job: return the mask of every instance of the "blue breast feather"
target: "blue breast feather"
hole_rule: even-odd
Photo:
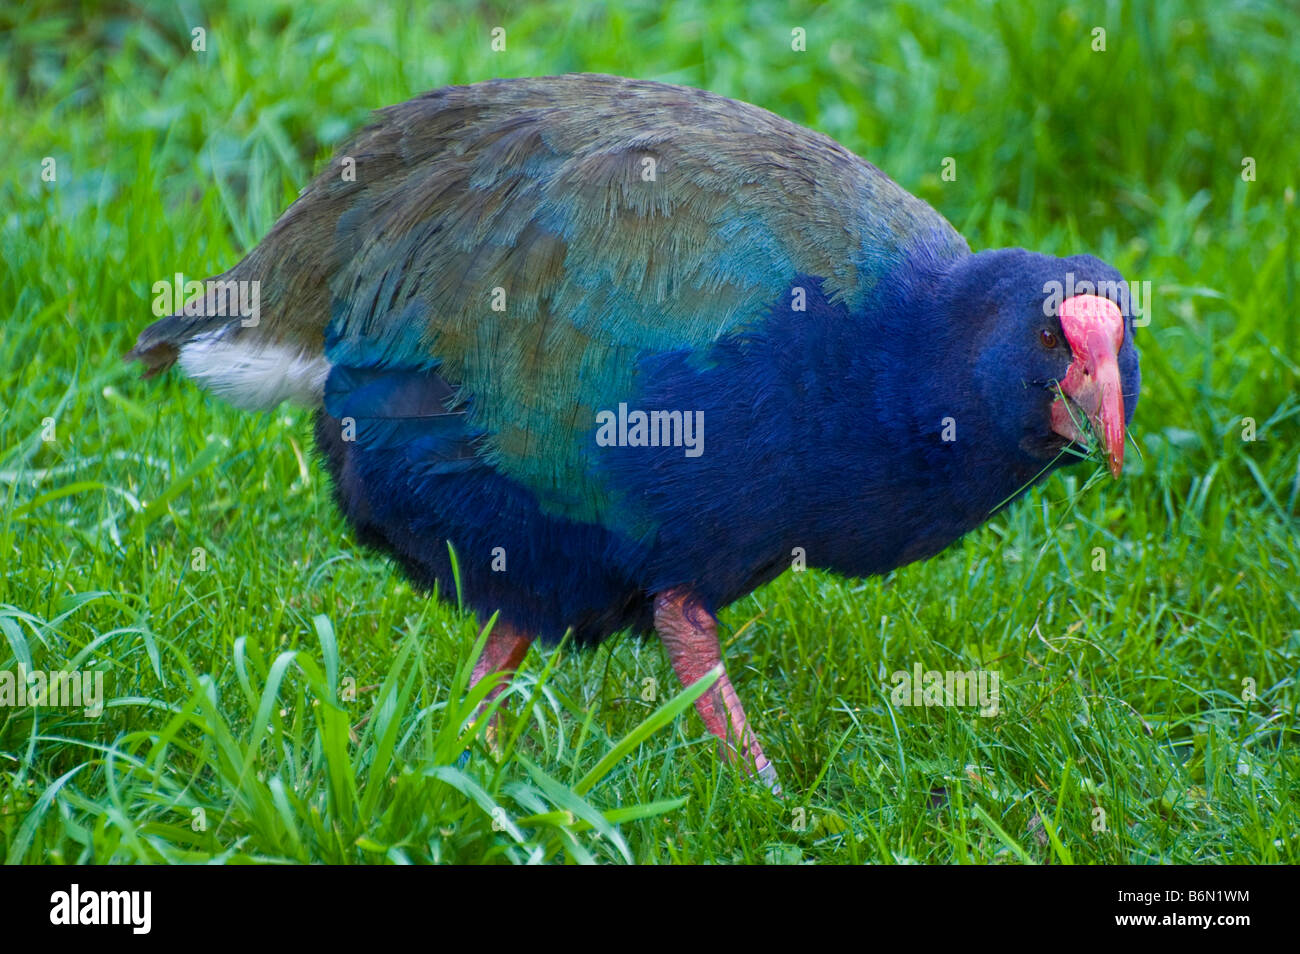
[[[485,617],[499,610],[504,621],[553,643],[571,629],[578,644],[591,644],[620,629],[649,630],[651,597],[660,590],[689,583],[711,609],[724,606],[787,569],[797,546],[809,563],[856,575],[879,573],[941,549],[988,514],[953,506],[945,484],[964,480],[964,499],[980,496],[950,445],[938,440],[939,409],[917,395],[908,370],[917,363],[917,341],[890,342],[910,321],[882,296],[874,319],[850,315],[845,304],[828,301],[817,278],[804,276],[796,282],[808,292],[808,309],[792,321],[785,293],[767,319],[715,343],[705,355],[683,352],[644,355],[637,368],[638,391],[609,397],[608,406],[700,412],[705,423],[703,453],[689,457],[682,447],[598,446],[596,421],[579,431],[588,465],[611,490],[600,523],[577,522],[545,510],[535,492],[493,469],[484,451],[492,438],[472,428],[472,395],[462,395],[434,369],[334,367],[316,430],[335,477],[336,496],[363,541],[391,552],[418,583],[450,594],[454,588],[447,541],[456,548],[466,603]],[[881,336],[873,348],[849,346],[864,335],[864,322]]]

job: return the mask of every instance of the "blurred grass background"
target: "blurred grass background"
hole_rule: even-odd
[[[102,718],[54,708],[0,707],[0,856],[10,861],[456,861],[1295,862],[1300,859],[1296,733],[1300,611],[1296,183],[1300,162],[1300,13],[1290,2],[917,3],[623,2],[316,4],[35,2],[0,10],[0,310],[6,317],[0,339],[0,669],[102,669],[111,700]],[[610,72],[693,85],[755,103],[837,138],[935,206],[979,248],[1016,244],[1055,254],[1092,252],[1153,287],[1152,320],[1141,336],[1144,388],[1126,480],[1083,488],[1087,472],[1063,474],[939,558],[874,581],[791,573],[723,613],[732,674],[788,792],[779,802],[725,769],[693,713],[635,732],[675,689],[659,647],[619,637],[594,654],[533,653],[506,704],[507,748],[499,760],[463,729],[462,679],[477,627],[451,604],[429,602],[351,540],[310,452],[310,420],[297,409],[247,417],[174,378],[143,384],[118,359],[150,317],[151,284],[180,270],[193,278],[223,271],[259,240],[336,142],[377,108],[444,84],[577,70]],[[896,709],[888,676],[917,662],[930,669],[993,667],[1001,673],[1001,716],[982,720],[971,709]],[[506,50],[489,46],[495,26],[506,28]],[[791,50],[793,28],[806,31],[806,51]]]

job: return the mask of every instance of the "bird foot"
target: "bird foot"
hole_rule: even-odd
[[[500,762],[504,756],[504,750],[501,743],[501,732],[498,718],[495,713],[484,729],[484,743],[495,761]]]
[[[494,712],[487,720],[482,729],[482,738],[484,746],[493,759],[499,763],[504,758],[504,751],[502,743],[502,729],[500,723],[500,712]],[[486,710],[489,704],[485,702],[480,708],[475,717],[475,722],[471,729],[475,728],[479,722],[484,720]]]
[[[768,762],[758,770],[754,777],[771,792],[771,794],[778,798],[784,798],[784,793],[775,769],[771,762]]]
[[[721,759],[740,768],[748,778],[760,784],[776,797],[783,798],[784,793],[774,766],[762,753],[756,742],[752,742],[749,751],[740,751],[730,742],[719,740],[718,752]]]

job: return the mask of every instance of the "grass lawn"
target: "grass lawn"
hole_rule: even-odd
[[[13,4],[0,11],[0,500],[0,670],[102,672],[105,708],[0,705],[0,857],[10,862],[486,862],[1267,863],[1300,861],[1300,542],[1300,371],[1295,190],[1300,172],[1300,12],[1289,2],[783,4],[755,0],[499,3],[98,3]],[[389,563],[360,549],[333,506],[305,410],[243,415],[172,375],[146,383],[119,360],[151,317],[153,282],[222,272],[258,241],[336,143],[377,107],[450,83],[581,70],[691,84],[755,103],[837,138],[944,213],[977,249],[1016,244],[1057,255],[1091,251],[1151,288],[1150,325],[1139,332],[1144,386],[1124,480],[1114,483],[1085,464],[1055,477],[937,558],[869,581],[793,571],[721,613],[731,674],[787,791],[779,800],[724,766],[655,642],[617,636],[596,652],[533,651],[505,702],[501,758],[461,729],[476,700],[463,691],[478,627],[450,593],[437,602],[411,589]],[[1000,711],[896,705],[893,672],[995,669]],[[494,26],[506,27],[506,50],[491,50]]]

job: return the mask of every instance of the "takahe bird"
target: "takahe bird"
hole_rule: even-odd
[[[1117,477],[1140,382],[1127,299],[1119,272],[1090,255],[1056,258],[1012,248],[975,253],[943,217],[838,143],[757,107],[694,89],[600,75],[572,75],[450,86],[386,109],[342,147],[254,250],[180,309],[145,328],[131,354],[151,375],[175,363],[199,385],[243,409],[267,409],[287,399],[316,409],[315,439],[333,477],[336,500],[362,542],[390,553],[418,586],[454,588],[449,542],[457,557],[464,599],[483,619],[500,612],[472,678],[515,670],[533,639],[591,645],[619,630],[657,631],[683,684],[689,685],[721,663],[714,613],[777,576],[796,559],[849,576],[871,576],[938,553],[1078,451],[1093,430]],[[725,671],[696,707],[725,753],[771,786],[777,784]],[[227,308],[234,287],[255,290],[254,310]],[[1059,300],[1060,287],[1092,291]]]

